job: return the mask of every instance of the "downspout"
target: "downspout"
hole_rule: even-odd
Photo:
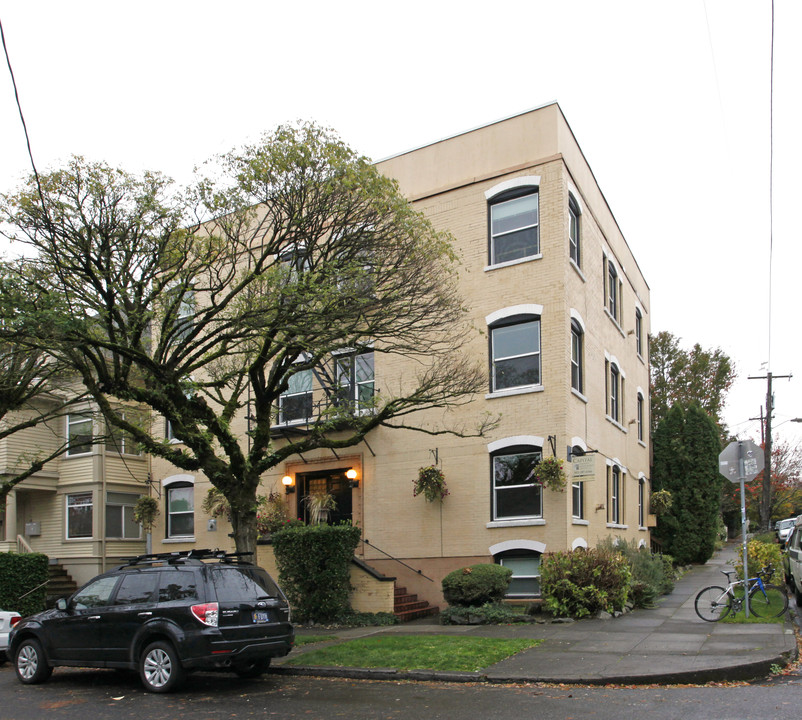
[[[101,499],[100,506],[101,510],[100,515],[101,541],[101,572],[106,572],[106,514],[105,510],[106,498],[106,476],[105,472],[106,446],[104,444],[100,446],[100,455],[99,466],[101,474]]]

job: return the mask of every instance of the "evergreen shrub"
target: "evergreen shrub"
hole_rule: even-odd
[[[456,570],[446,575],[442,582],[443,595],[449,605],[465,607],[470,606],[480,606],[490,603],[497,603],[504,599],[512,577],[512,570],[497,564],[477,564]]]
[[[557,617],[584,617],[600,610],[612,613],[623,609],[627,601],[631,580],[631,571],[628,563],[620,553],[601,548],[597,549],[579,549],[572,551],[564,551],[544,556],[541,566],[541,584],[544,607]]]
[[[0,553],[0,608],[7,611],[17,611],[24,617],[44,610],[46,606],[46,586],[49,576],[48,568],[49,560],[47,555],[39,553]]]
[[[361,535],[360,528],[347,524],[333,525],[318,525],[287,527],[272,534],[273,548],[279,573],[279,582],[288,597],[296,618],[304,622],[332,622],[350,614],[349,594],[351,590],[350,579],[350,564]]]
[[[632,579],[629,597],[634,607],[648,607],[661,595],[670,593],[674,586],[674,574],[673,565],[669,556],[652,553],[647,547],[638,547],[636,540],[625,541],[619,538],[615,540],[610,537],[599,543],[599,547],[611,552],[618,552],[625,558],[630,567]]]

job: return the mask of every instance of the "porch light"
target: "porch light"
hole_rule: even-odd
[[[290,494],[295,492],[294,479],[289,475],[285,475],[282,479],[282,483],[285,487],[286,494]]]
[[[350,488],[359,488],[358,472],[354,468],[350,468],[345,473],[346,477],[349,481]]]

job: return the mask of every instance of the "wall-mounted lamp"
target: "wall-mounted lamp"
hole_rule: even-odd
[[[295,492],[294,480],[290,475],[285,475],[282,479],[282,483],[285,487],[286,494],[290,494]]]
[[[349,468],[345,474],[347,479],[349,480],[349,484],[351,488],[358,488],[359,486],[358,472],[353,468]]]

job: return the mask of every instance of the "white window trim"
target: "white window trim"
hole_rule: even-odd
[[[493,391],[485,395],[485,399],[491,399],[538,392],[543,392],[546,388],[541,384],[536,385],[520,386],[519,387]]]
[[[546,525],[546,520],[542,518],[531,518],[533,519],[503,520],[491,521],[486,524],[486,528],[490,529],[494,528],[517,527],[535,526]]]
[[[543,305],[535,304],[522,304],[514,306],[508,306],[492,313],[485,317],[485,322],[488,327],[500,321],[510,317],[521,315],[535,315],[542,318],[543,312]]]
[[[492,454],[510,447],[523,446],[534,446],[540,448],[544,448],[545,438],[537,436],[521,435],[519,436],[510,436],[488,443],[487,448],[488,454]]]
[[[488,201],[497,196],[510,190],[523,187],[532,187],[539,190],[541,180],[541,176],[519,176],[500,182],[483,193]]]
[[[537,253],[537,254],[524,257],[495,264],[488,265],[484,267],[484,271],[487,272],[503,268],[539,260],[543,257],[542,253]]]
[[[188,484],[194,487],[195,483],[195,476],[187,474],[178,474],[162,479],[161,484],[166,491],[172,486],[178,484]],[[194,534],[185,536],[177,536],[171,537],[166,535],[169,530],[169,504],[168,506],[165,521],[165,533],[166,537],[161,541],[164,544],[188,542],[195,542],[195,538]],[[193,504],[193,517],[196,512]]]

